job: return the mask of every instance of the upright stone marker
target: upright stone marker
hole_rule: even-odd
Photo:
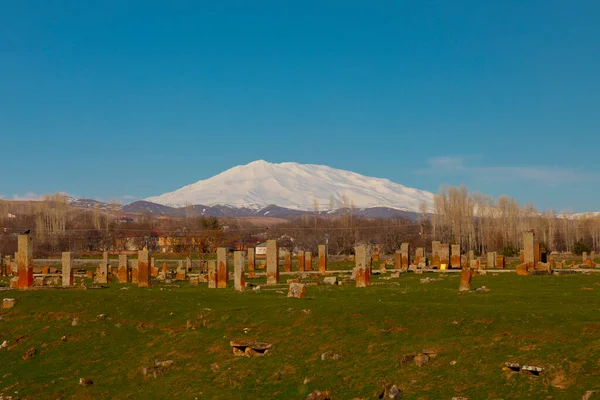
[[[473,272],[471,268],[463,268],[461,272],[461,278],[459,287],[459,291],[470,291],[471,289],[472,272]]]
[[[248,276],[252,279],[255,275],[255,248],[249,248],[247,252],[248,260]]]
[[[371,245],[363,245],[355,247],[355,267],[356,283],[356,287],[365,287],[370,285],[371,263]]]
[[[305,265],[304,270],[307,271],[312,271],[312,254],[310,251],[306,251],[305,254]]]
[[[103,263],[109,264],[109,255],[108,251],[104,251],[103,254]]]
[[[297,268],[298,272],[304,272],[305,270],[305,252],[301,250],[298,251],[297,262]]]
[[[95,278],[95,282],[101,284],[107,284],[108,282],[108,263],[107,263],[103,261],[100,264]]]
[[[319,259],[319,269],[320,273],[325,274],[327,271],[327,263],[328,259],[327,250],[327,246],[325,245],[319,245],[318,247]]]
[[[130,260],[131,266],[130,264],[131,278],[131,282],[137,284],[139,283],[138,275],[139,269],[138,267],[139,265],[137,258],[132,260]]]
[[[441,262],[440,261],[441,242],[439,241],[433,241],[432,244],[432,259],[431,266],[433,267],[437,267],[439,268]]]
[[[439,247],[440,261],[440,268],[449,268],[450,262],[450,245],[446,243],[441,243]]]
[[[208,263],[208,288],[212,288],[214,289],[218,287],[218,272],[217,261],[215,260],[209,260]]]
[[[129,271],[128,256],[125,254],[120,254],[118,260],[118,265],[117,278],[119,283],[127,283],[129,280]]]
[[[524,248],[523,259],[523,263],[529,264],[530,263],[533,265],[535,262],[535,253],[534,236],[533,232],[525,232],[523,235],[523,242]]]
[[[497,255],[496,258],[496,265],[495,263],[496,268],[504,269],[505,267],[505,261],[504,256],[500,255]]]
[[[401,246],[401,257],[402,255],[401,268],[402,270],[407,271],[410,265],[410,244],[408,243],[402,243]]]
[[[219,288],[227,288],[228,280],[227,256],[227,249],[223,247],[217,248],[217,262],[218,266],[217,268],[218,280],[217,284]]]
[[[487,255],[487,269],[497,268],[496,267],[496,252],[488,252]]]
[[[178,260],[178,263],[176,271],[176,280],[178,280],[182,281],[187,279],[187,267],[184,267],[183,262],[182,260]]]
[[[244,276],[245,256],[245,252],[241,251],[234,251],[234,287],[236,291],[243,292],[245,288]]]
[[[291,254],[290,252],[286,250],[284,253],[284,271],[287,272],[292,272],[292,265],[291,258]]]
[[[18,243],[17,262],[18,274],[17,289],[27,289],[33,287],[33,240],[31,236],[27,234],[18,236]]]
[[[191,272],[192,270],[192,260],[190,256],[186,256],[186,270],[187,272]]]
[[[138,252],[138,287],[150,287],[151,285],[150,260],[150,256],[148,251],[149,250],[145,249]]]
[[[467,265],[468,264],[469,264],[471,260],[475,259],[475,257],[474,250],[469,250],[468,255]]]
[[[276,240],[267,240],[267,262],[266,266],[267,272],[267,285],[275,285],[279,283],[279,264],[278,249]]]
[[[425,251],[425,249],[421,247],[417,247],[415,253],[415,263],[418,267],[422,268],[426,266]]]
[[[451,268],[461,269],[461,262],[460,245],[456,244],[452,244],[454,245],[451,245]]]
[[[62,252],[62,287],[68,287],[73,286],[73,260],[70,252]]]

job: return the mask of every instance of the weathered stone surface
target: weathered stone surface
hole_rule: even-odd
[[[150,255],[147,249],[143,249],[145,250],[138,251],[138,287],[151,287],[150,261]]]
[[[401,393],[400,389],[395,385],[389,385],[385,386],[382,392],[379,396],[379,399],[396,400],[400,399]]]
[[[276,240],[267,240],[267,285],[274,285],[279,283],[279,264],[278,249]]]
[[[469,268],[463,268],[461,272],[461,276],[459,288],[459,291],[467,291],[471,290],[471,284],[473,272],[473,270]]]
[[[358,287],[365,287],[370,285],[371,265],[371,245],[363,245],[355,247],[355,263],[356,285]]]
[[[457,269],[461,268],[461,262],[460,245],[456,244],[452,244],[454,245],[451,245],[451,260],[450,264],[451,268],[455,268]]]
[[[319,271],[323,274],[325,274],[327,270],[328,255],[327,254],[327,246],[323,244],[318,246],[318,257]]]
[[[402,254],[401,250],[396,250],[394,254],[394,269],[396,270],[400,270],[402,267]]]
[[[420,367],[430,361],[430,357],[428,355],[424,354],[419,354],[414,357],[414,361],[417,366]]]
[[[401,269],[405,271],[407,270],[411,263],[410,254],[410,244],[405,242],[401,244],[401,249],[400,247],[401,255]]]
[[[519,275],[529,275],[530,273],[530,271],[534,270],[534,268],[533,263],[522,263],[516,267],[516,273]]]
[[[329,277],[325,277],[323,280],[324,283],[327,284],[332,285],[336,285],[337,283],[337,277],[333,276]]]
[[[255,275],[255,248],[248,248],[247,252],[248,262],[248,276],[252,279]]]
[[[523,258],[524,256],[523,263],[530,263],[534,264],[536,262],[535,258],[535,249],[534,236],[533,232],[525,232],[523,235],[523,244],[524,248],[523,253]]]
[[[217,284],[218,288],[227,288],[228,282],[228,276],[227,253],[227,249],[222,247],[217,249],[217,261],[218,267],[217,265],[218,280]]]
[[[306,285],[301,283],[291,283],[288,292],[287,297],[302,298],[304,298],[306,294],[307,290]]]
[[[14,307],[15,303],[16,305],[16,300],[13,298],[4,298],[2,304],[2,308],[4,309],[8,309]]]
[[[505,261],[504,256],[500,255],[496,255],[496,259],[495,264],[496,268],[503,269],[505,268]]]
[[[62,287],[69,287],[73,285],[73,260],[70,252],[63,252],[61,257],[62,265]]]
[[[307,271],[312,271],[313,267],[312,266],[312,253],[309,251],[305,251],[305,265],[304,270]]]
[[[426,261],[425,254],[425,249],[421,247],[417,247],[415,251],[415,257],[414,264],[418,266],[416,267],[422,268],[426,267],[427,259]]]
[[[487,264],[486,268],[488,269],[492,269],[496,268],[496,252],[488,252],[487,255]]]
[[[299,249],[297,257],[298,268],[298,272],[304,272],[305,270],[305,252]]]
[[[186,280],[187,278],[187,269],[188,268],[184,267],[183,262],[182,260],[178,260],[178,262],[176,270],[176,275],[175,279],[178,280]]]
[[[208,263],[208,288],[217,288],[218,286],[218,272],[217,261],[215,260],[209,260]]]
[[[267,343],[262,342],[244,341],[230,341],[230,345],[233,349],[234,355],[239,356],[253,357],[254,356],[264,356],[272,347],[272,345]]]
[[[432,241],[432,251],[431,266],[433,267],[437,267],[439,268],[441,261],[440,257],[441,247],[441,242],[439,241]]]
[[[107,284],[108,282],[108,264],[105,262],[101,262],[96,274],[94,281],[99,284]]]
[[[450,264],[450,245],[446,243],[440,243],[439,248],[440,263],[439,267],[445,269],[449,268]]]
[[[286,250],[284,253],[284,271],[287,272],[291,272],[292,270],[291,254],[290,252]]]
[[[119,283],[127,283],[129,279],[129,268],[128,259],[127,255],[123,254],[120,254],[118,260],[118,262],[117,279]]]
[[[316,389],[314,391],[309,394],[306,398],[306,400],[331,400],[331,397],[328,391],[324,391],[322,393],[320,390]]]
[[[17,289],[27,289],[33,287],[33,240],[31,236],[27,234],[18,236],[18,247],[17,258],[18,274]]]
[[[139,282],[138,277],[138,270],[139,272],[138,266],[139,264],[137,259],[133,259],[135,260],[130,260],[130,266],[129,266],[131,274],[131,282],[136,284]]]
[[[234,251],[234,287],[236,291],[243,292],[245,288],[245,252],[241,251]]]

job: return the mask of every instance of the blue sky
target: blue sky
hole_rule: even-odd
[[[88,1],[22,1],[4,2],[0,18],[0,194],[6,198],[61,191],[80,196],[128,201],[166,192],[256,159],[321,164],[378,177],[385,177],[402,184],[435,192],[441,184],[465,184],[472,190],[495,196],[507,194],[543,209],[582,211],[600,210],[599,120],[600,66],[600,1],[384,1],[220,2]]]

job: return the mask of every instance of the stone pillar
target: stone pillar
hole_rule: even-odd
[[[497,255],[495,264],[496,268],[504,269],[505,267],[505,261],[504,256],[500,255]]]
[[[312,254],[310,251],[306,251],[305,254],[305,264],[304,270],[307,271],[312,271]]]
[[[7,277],[8,276],[12,275],[12,263],[10,255],[6,255],[4,258],[6,273]]]
[[[535,253],[534,236],[533,232],[525,232],[523,236],[524,256],[523,263],[535,263]]]
[[[236,291],[243,292],[245,288],[244,276],[245,256],[245,252],[241,251],[234,251],[234,287]]]
[[[305,252],[299,249],[297,258],[298,256],[297,262],[298,266],[297,268],[298,272],[304,272],[305,270]]]
[[[451,246],[451,262],[450,264],[451,268],[461,269],[461,262],[460,245],[456,244],[452,245]]]
[[[218,267],[217,268],[218,280],[217,282],[218,288],[227,288],[228,280],[227,256],[227,249],[223,247],[217,248],[217,263]]]
[[[356,283],[356,287],[365,287],[370,285],[371,263],[371,245],[363,245],[355,247],[355,267]]]
[[[420,247],[417,247],[415,253],[415,264],[419,267],[425,267],[426,265],[425,253],[424,248]]]
[[[267,263],[266,267],[267,271],[267,285],[274,285],[279,283],[279,269],[278,262],[279,264],[278,249],[276,240],[267,240]]]
[[[473,272],[471,268],[463,268],[461,272],[461,278],[459,287],[459,291],[470,291],[471,289],[472,272]]]
[[[440,265],[440,252],[441,242],[439,241],[433,241],[432,244],[432,259],[431,266],[434,267],[439,267]]]
[[[29,235],[18,235],[18,253],[17,262],[18,274],[17,289],[27,289],[33,286],[33,238]]]
[[[147,249],[138,251],[138,287],[151,287],[150,261],[150,257],[149,253]]]
[[[255,275],[255,248],[248,248],[247,254],[248,262],[248,274],[249,278],[253,278]]]
[[[128,258],[126,254],[120,254],[118,260],[118,265],[117,278],[119,283],[127,283],[129,280],[129,269]]]
[[[70,252],[62,252],[62,287],[68,287],[73,286],[73,260]]]
[[[403,243],[402,242],[400,252],[401,250],[401,258],[402,256],[401,263],[401,269],[405,271],[409,269],[410,263],[410,244],[408,243]]]
[[[104,251],[103,254],[103,263],[109,264],[109,253],[106,251]]]
[[[327,250],[327,246],[325,245],[319,245],[318,247],[319,259],[319,269],[320,273],[325,274],[327,270],[327,263],[328,259]]]
[[[217,261],[215,260],[209,260],[208,263],[208,288],[213,288],[213,289],[217,288],[218,284],[218,270]]]
[[[178,260],[178,263],[176,271],[176,280],[186,280],[187,278],[187,267],[184,267],[183,262],[182,260]]]
[[[394,254],[394,269],[396,270],[400,270],[402,267],[402,254],[401,250],[396,250]]]
[[[496,252],[488,252],[487,255],[487,269],[497,268],[496,267]]]
[[[449,244],[444,243],[440,243],[439,247],[440,263],[440,267],[445,266],[444,268],[449,268],[450,262],[450,248]]]
[[[107,284],[108,282],[108,263],[107,263],[103,261],[100,264],[95,278],[95,282],[101,284]]]
[[[292,272],[291,254],[289,251],[285,251],[284,254],[284,271],[287,272]]]

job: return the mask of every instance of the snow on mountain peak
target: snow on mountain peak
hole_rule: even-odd
[[[187,204],[222,205],[237,207],[262,208],[271,204],[287,208],[301,210],[313,210],[316,202],[319,210],[352,206],[359,208],[386,207],[401,210],[418,212],[420,203],[425,202],[430,209],[433,202],[433,193],[411,188],[380,178],[368,177],[352,172],[321,165],[301,164],[293,162],[273,163],[262,160],[257,160],[245,165],[236,166],[210,178],[183,187],[175,191],[147,198],[147,201],[170,206],[183,206]]]

